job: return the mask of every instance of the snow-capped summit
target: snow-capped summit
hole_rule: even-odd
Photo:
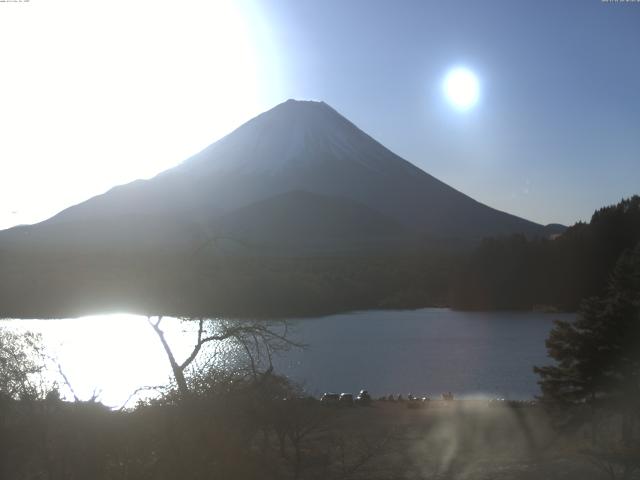
[[[410,171],[415,168],[398,157],[390,156],[385,148],[362,131],[326,103],[321,101],[303,101],[291,99],[257,116],[183,164],[186,168],[203,167],[213,172],[273,173],[304,164],[329,160],[339,160],[357,163],[366,168],[380,172],[393,168],[404,168]]]

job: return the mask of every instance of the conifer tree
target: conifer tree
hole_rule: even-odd
[[[604,296],[583,300],[576,321],[557,321],[546,342],[549,356],[556,361],[556,365],[533,368],[541,378],[539,382],[544,399],[565,406],[587,404],[594,408],[604,408],[623,415],[623,437],[627,437],[629,432],[624,431],[638,419],[638,406],[640,399],[640,244],[632,251],[626,251],[621,255],[611,276]]]

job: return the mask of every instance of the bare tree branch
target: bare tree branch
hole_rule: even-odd
[[[294,341],[287,337],[288,325],[283,321],[284,328],[282,334],[270,323],[255,321],[240,321],[221,320],[208,322],[205,318],[198,318],[197,335],[196,342],[190,354],[180,364],[176,359],[160,325],[161,317],[155,322],[147,316],[150,325],[156,333],[162,344],[172,369],[179,390],[182,395],[189,395],[189,390],[185,373],[198,357],[206,344],[229,340],[234,342],[246,353],[249,363],[249,367],[254,378],[257,376],[259,362],[261,358],[268,362],[270,372],[272,368],[272,358],[274,352],[283,351],[292,347],[303,347],[304,345]]]
[[[166,387],[162,385],[156,386],[143,386],[135,389],[129,396],[126,401],[116,410],[120,412],[125,409],[127,404],[139,393],[143,391],[149,391],[151,390],[160,391],[166,388]]]
[[[61,366],[62,365],[58,364],[58,370],[64,382],[71,392],[76,402],[80,402],[80,398],[76,395],[75,391],[72,386],[67,377],[63,371]]]

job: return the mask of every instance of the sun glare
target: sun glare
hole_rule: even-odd
[[[468,68],[458,67],[451,70],[447,73],[443,82],[443,88],[447,101],[459,110],[468,110],[478,102],[480,94],[480,88],[477,76]]]
[[[62,370],[74,391],[61,384],[61,394],[70,401],[74,393],[85,401],[95,394],[105,404],[112,407],[119,407],[141,386],[166,385],[171,377],[170,366],[165,352],[145,317],[131,314],[108,314],[69,319],[63,321],[47,320],[5,320],[3,326],[19,333],[29,331],[41,334],[47,354],[51,357],[49,368],[50,381],[60,381],[57,371]],[[165,317],[163,321],[163,330],[176,358],[181,361],[191,352],[197,335],[196,324],[189,322],[183,322],[176,318]],[[215,365],[233,361],[233,342],[224,342],[218,346],[218,357],[213,360]],[[153,390],[143,390],[137,398],[153,396],[158,392]]]
[[[0,80],[0,129],[4,137],[0,145],[3,173],[0,183],[0,229],[19,223],[41,220],[70,205],[102,192],[114,185],[151,176],[178,163],[272,104],[276,79],[273,73],[264,71],[265,65],[273,64],[269,39],[261,38],[260,15],[254,2],[187,0],[179,2],[138,1],[134,2],[89,2],[73,0],[60,2],[35,2],[4,7],[0,20],[0,40],[6,47],[0,53],[3,74]]]

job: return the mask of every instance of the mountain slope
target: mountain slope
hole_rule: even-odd
[[[267,253],[310,254],[321,252],[345,252],[347,248],[368,252],[372,248],[397,248],[403,246],[398,240],[411,238],[410,232],[396,221],[350,199],[320,195],[302,191],[290,191],[235,210],[217,220],[213,229],[224,237],[235,239],[249,252]]]
[[[140,180],[110,190],[36,225],[15,227],[0,233],[0,317],[42,318],[75,316],[110,311],[124,311],[181,316],[237,315],[250,317],[315,315],[357,309],[433,306],[447,303],[447,283],[458,254],[452,246],[470,246],[486,236],[517,233],[540,237],[563,230],[561,226],[545,227],[485,206],[441,182],[388,150],[324,103],[287,101],[247,122],[232,133],[179,165],[148,180]]]
[[[130,238],[131,244],[149,245],[141,225],[156,233],[154,242],[189,248],[205,238],[216,235],[224,217],[227,223],[238,209],[292,191],[297,191],[352,201],[403,227],[393,229],[398,237],[409,231],[425,240],[474,242],[486,236],[514,233],[544,236],[546,232],[543,226],[486,206],[457,191],[388,150],[323,102],[289,100],[256,117],[180,165],[149,180],[141,180],[115,188],[104,194],[67,209],[41,224],[0,234],[0,241],[53,238],[41,233],[54,229],[60,242],[64,243],[66,231],[70,244],[81,237],[83,245],[118,243]],[[264,229],[278,209],[260,218]],[[252,225],[238,226],[242,216],[240,211],[235,228],[251,229]],[[95,228],[95,224],[108,225],[109,229]],[[252,216],[245,216],[246,222],[253,223]],[[364,229],[360,235],[370,235]],[[346,223],[354,220],[343,218]]]

